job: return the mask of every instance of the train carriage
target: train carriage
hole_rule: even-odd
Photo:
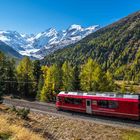
[[[124,118],[129,118],[137,120],[140,119],[140,95],[123,94],[105,93],[90,93],[72,92],[60,92],[57,97],[56,107],[59,111],[59,109],[68,110],[74,111],[87,113],[90,114],[109,116],[112,116]]]

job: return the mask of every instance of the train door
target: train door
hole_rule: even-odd
[[[92,100],[87,99],[86,102],[86,113],[91,114],[92,114],[91,101]]]

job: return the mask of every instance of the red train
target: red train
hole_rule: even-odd
[[[122,94],[104,93],[92,93],[70,92],[60,92],[57,97],[56,108],[59,110],[69,110],[73,111],[82,112],[90,114],[102,115],[107,116],[112,116],[124,118],[128,118],[137,120],[140,119],[140,95]]]

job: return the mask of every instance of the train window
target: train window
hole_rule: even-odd
[[[62,102],[62,98],[60,97],[58,97],[56,98],[58,102]]]
[[[92,103],[92,105],[97,105],[97,101],[95,100],[93,100]]]
[[[118,102],[114,101],[111,101],[102,100],[98,101],[98,106],[105,108],[108,108],[113,109],[118,108]]]
[[[65,98],[65,100],[64,100],[66,104],[73,104],[74,100],[73,98]]]
[[[108,108],[108,101],[104,100],[100,100],[99,102],[98,100],[98,106],[105,108]]]
[[[82,104],[82,99],[74,99],[74,104],[78,105]]]
[[[70,104],[81,105],[82,103],[82,99],[69,98],[65,98],[65,100],[64,100],[66,104]]]
[[[108,106],[109,104],[108,108],[112,108],[113,109],[118,108],[118,102],[114,101],[109,101],[109,102]]]

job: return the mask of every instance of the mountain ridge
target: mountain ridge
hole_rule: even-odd
[[[90,57],[99,63],[105,71],[106,70],[108,69],[115,73],[118,69],[122,68],[129,72],[131,71],[133,74],[135,67],[137,72],[140,71],[140,67],[138,67],[139,63],[140,45],[140,11],[138,11],[112,24],[100,29],[97,31],[89,35],[75,44],[74,45],[70,45],[67,47],[63,49],[57,51],[45,57],[41,62],[45,65],[49,65],[53,63],[62,63],[67,60],[71,62],[74,65],[79,65],[85,63],[86,60]],[[127,70],[125,69],[128,68]]]
[[[50,28],[46,30],[35,35],[21,34],[16,31],[12,31],[8,30],[6,31],[0,30],[0,40],[9,46],[10,46],[16,51],[22,55],[30,56],[31,57],[35,57],[39,59],[42,58],[50,53],[54,52],[55,51],[68,45],[73,44],[78,41],[95,31],[99,29],[99,26],[97,25],[92,26],[85,28],[80,25],[72,24],[74,25],[68,26],[70,27],[65,30],[62,30],[58,31],[54,28]]]
[[[22,55],[21,55],[12,48],[6,44],[1,41],[0,42],[0,51],[4,53],[8,56],[15,58],[22,58]]]

